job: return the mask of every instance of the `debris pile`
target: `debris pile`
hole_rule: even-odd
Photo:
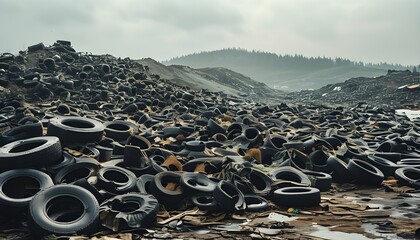
[[[294,92],[287,95],[287,99],[297,103],[306,102],[353,105],[361,102],[365,102],[372,105],[387,108],[418,107],[420,102],[420,73],[407,71],[388,71],[387,75],[374,78],[367,78],[361,77],[357,78],[353,78],[341,83],[331,84],[316,90],[305,90],[298,92]]]
[[[282,231],[292,228],[287,223],[256,220],[257,214],[269,211],[279,211],[289,214],[309,214],[333,218],[346,213],[342,204],[331,198],[325,198],[348,186],[355,188],[381,189],[380,193],[404,191],[408,194],[420,188],[420,125],[404,116],[396,115],[392,111],[360,103],[351,108],[320,105],[266,104],[253,102],[248,99],[202,90],[194,90],[172,84],[144,66],[128,58],[123,59],[76,52],[68,41],[57,41],[53,46],[34,45],[18,55],[3,54],[0,60],[0,135],[0,222],[3,229],[22,229],[37,237],[52,235],[105,235],[124,231],[141,232],[143,237],[160,238],[173,238],[168,229],[191,231],[193,227],[207,226],[205,238],[231,231],[230,226],[218,226],[234,221],[244,221],[250,225],[240,225],[234,231],[253,234],[263,238],[274,235],[293,237]],[[397,225],[399,234],[414,233],[416,220],[419,216],[415,215],[410,221]],[[359,218],[373,218],[358,206]],[[255,221],[248,221],[252,213]]]

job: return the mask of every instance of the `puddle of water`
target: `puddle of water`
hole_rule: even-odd
[[[355,240],[353,239],[362,240],[367,240],[371,239],[361,234],[353,233],[348,233],[336,231],[333,231],[329,228],[323,226],[317,225],[313,225],[317,230],[313,232],[312,232],[308,234],[314,237],[317,237],[325,239],[334,240],[338,239],[343,240]]]
[[[375,224],[369,223],[365,223],[360,226],[364,229],[365,233],[366,232],[374,235],[380,238],[381,239],[404,239],[399,237],[395,234],[389,233],[381,233],[377,231],[376,226]]]
[[[297,217],[290,217],[282,214],[276,213],[270,213],[268,217],[268,219],[280,222],[288,222],[293,221],[299,218]]]

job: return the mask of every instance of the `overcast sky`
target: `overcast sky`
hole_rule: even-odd
[[[420,64],[420,0],[186,0],[0,0],[0,52],[10,52],[15,53],[39,42],[51,45],[58,39],[70,40],[77,51],[90,51],[95,54],[109,53],[115,56],[137,58],[151,57],[160,61],[181,55],[197,52],[233,47],[266,51],[281,54],[300,54],[311,56],[341,57],[368,62],[385,62],[407,64]]]

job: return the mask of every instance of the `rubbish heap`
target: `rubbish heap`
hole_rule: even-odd
[[[58,41],[52,46],[34,45],[16,55],[3,53],[0,58],[0,191],[1,224],[26,222],[32,236],[63,235],[90,235],[102,231],[117,232],[151,228],[172,222],[164,213],[180,212],[186,216],[193,211],[207,215],[223,213],[227,216],[240,215],[272,209],[303,209],[319,207],[321,202],[321,192],[328,193],[333,183],[354,183],[358,186],[382,187],[384,179],[395,178],[399,185],[415,189],[420,189],[420,124],[392,111],[362,103],[349,107],[331,107],[324,105],[289,104],[283,103],[272,104],[256,103],[246,98],[177,86],[150,72],[148,68],[128,58],[121,59],[106,55],[99,56],[75,51],[69,41]]]

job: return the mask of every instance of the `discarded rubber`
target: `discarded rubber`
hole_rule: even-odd
[[[404,185],[415,188],[416,189],[420,189],[420,169],[415,168],[411,167],[404,167],[397,169],[395,172],[395,176],[401,185]]]
[[[327,164],[330,169],[331,169],[332,173],[332,178],[333,182],[349,182],[352,178],[351,174],[347,167],[347,165],[345,162],[338,158],[333,156],[330,156],[327,160]]]
[[[256,195],[249,195],[245,194],[244,197],[246,205],[246,211],[253,212],[264,211],[268,209],[269,207],[268,201],[264,198]]]
[[[104,130],[103,124],[97,121],[88,118],[80,117],[57,117],[50,120],[47,130],[47,135],[54,136],[58,137],[64,146],[70,145],[90,143],[94,142],[98,142],[102,138]]]
[[[180,184],[182,173],[174,172],[160,172],[155,175],[154,181],[152,181],[150,187],[150,191],[156,198],[160,203],[168,207],[173,207],[179,204],[183,199],[185,195],[183,189]]]
[[[62,153],[60,141],[57,137],[36,137],[23,140],[12,142],[0,148],[0,169],[26,168],[31,167],[38,167],[47,166],[59,162],[62,158]]]
[[[312,207],[317,206],[320,202],[321,197],[319,189],[314,188],[310,187],[287,187],[285,188],[280,188],[273,192],[272,201],[279,206],[284,207]]]
[[[213,196],[219,205],[221,209],[227,212],[234,212],[243,211],[246,209],[246,205],[243,193],[234,185],[232,183],[222,180],[217,185],[213,193]]]
[[[116,196],[107,200],[100,205],[99,214],[101,225],[115,232],[131,229],[151,227],[156,222],[156,218],[159,208],[159,204],[155,197],[149,194],[133,193],[129,193],[117,196]]]
[[[307,170],[304,170],[303,173],[304,173],[308,176],[311,181],[311,186],[318,189],[322,192],[327,191],[331,188],[332,180],[332,179],[331,175],[326,173],[320,172],[311,171]]]
[[[191,172],[184,172],[181,177],[180,182],[186,194],[187,193],[212,193],[216,187],[217,184],[211,180],[205,175],[200,173],[195,172],[189,173]]]
[[[384,176],[382,172],[379,169],[372,165],[362,160],[354,159],[353,159],[349,161],[348,168],[353,178],[354,179],[359,183],[363,185],[367,185],[378,186],[383,182]]]
[[[0,174],[0,205],[3,205],[15,207],[23,207],[28,206],[34,195],[39,191],[45,189],[54,185],[52,180],[50,176],[38,170],[30,169],[15,169],[4,172]]]
[[[97,172],[98,180],[97,186],[101,189],[109,193],[118,195],[132,191],[135,186],[136,182],[136,178],[135,174],[128,170],[120,167],[115,166],[106,167],[102,168]]]
[[[90,234],[97,230],[99,211],[99,205],[95,197],[87,190],[79,186],[61,184],[63,185],[56,185],[38,192],[33,198],[29,205],[29,226],[33,234],[37,236],[43,236],[51,234],[60,235],[71,235]]]
[[[284,166],[276,169],[270,172],[270,174],[274,180],[281,181],[290,181],[303,184],[309,186],[311,186],[311,182],[309,178],[302,172],[292,167],[286,166]]]
[[[139,177],[136,182],[136,186],[139,192],[142,193],[147,194],[151,194],[150,187],[151,182],[154,181],[154,175],[146,174],[144,174]]]

